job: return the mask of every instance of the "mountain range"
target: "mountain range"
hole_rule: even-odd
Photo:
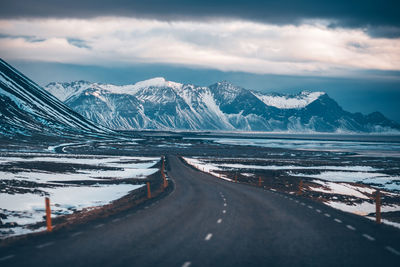
[[[400,131],[400,125],[377,112],[366,115],[359,113],[351,113],[342,109],[337,102],[323,92],[308,92],[304,91],[294,95],[288,95],[273,93],[268,94],[235,86],[227,81],[219,82],[209,86],[198,86],[168,81],[163,78],[159,77],[129,85],[120,86],[109,84],[93,83],[85,81],[79,81],[67,83],[52,82],[44,88],[75,111],[91,121],[115,130],[151,129],[208,130],[241,131],[273,131],[306,132],[386,132]]]

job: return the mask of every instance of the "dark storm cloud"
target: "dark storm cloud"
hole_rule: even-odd
[[[400,37],[400,18],[399,13],[400,1],[396,0],[331,0],[327,1],[319,0],[266,0],[262,1],[246,0],[204,0],[200,1],[178,0],[148,0],[144,1],[130,0],[91,0],[87,1],[83,0],[0,0],[0,17],[5,18],[34,17],[61,17],[88,18],[100,16],[131,16],[143,18],[152,18],[160,20],[175,20],[179,19],[188,20],[219,18],[240,18],[276,24],[297,24],[306,19],[326,19],[334,21],[332,27],[365,28],[373,36]]]

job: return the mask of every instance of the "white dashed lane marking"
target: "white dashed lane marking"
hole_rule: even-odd
[[[346,225],[347,228],[353,231],[357,230],[356,229],[356,228],[350,225]]]
[[[226,212],[226,210],[221,211],[225,214]]]
[[[308,205],[308,208],[312,209],[314,208],[310,205]]]
[[[190,263],[192,262],[188,261],[186,262],[181,266],[184,267],[188,267],[192,264]]]
[[[212,233],[208,233],[204,240],[207,241],[208,241],[212,238],[213,234]]]
[[[104,224],[97,224],[99,225],[95,225],[94,228],[100,228],[104,226]]]
[[[219,225],[222,221],[222,219],[218,219],[217,222]]]
[[[112,222],[117,222],[121,220],[120,218],[115,218],[117,219],[113,219]]]
[[[41,244],[36,246],[37,249],[41,249],[52,245],[55,243],[53,242],[46,242],[48,243]]]
[[[224,204],[225,208],[227,205],[225,202]]]
[[[321,213],[321,210],[317,209],[316,208],[316,212]]]
[[[331,217],[331,215],[327,213],[325,213],[324,216],[329,217]]]
[[[0,257],[0,261],[5,261],[15,257],[15,255],[9,255],[5,256],[1,258]]]
[[[76,232],[70,235],[71,237],[75,237],[80,235],[84,232]]]
[[[335,218],[334,221],[338,223],[342,223],[343,222],[339,219]]]
[[[393,248],[389,246],[386,246],[385,249],[398,256],[400,256],[400,252]]]
[[[375,238],[367,234],[363,234],[362,236],[367,239],[371,241],[375,241]]]

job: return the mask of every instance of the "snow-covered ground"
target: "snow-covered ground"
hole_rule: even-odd
[[[363,184],[370,185],[387,190],[391,190],[400,191],[400,176],[391,176],[383,173],[371,172],[363,172],[357,171],[353,172],[349,171],[323,171],[318,174],[311,174],[293,173],[289,172],[288,174],[292,176],[300,177],[304,177],[315,178],[335,182],[339,182],[358,183]]]
[[[0,238],[43,230],[42,228],[32,229],[30,225],[44,220],[45,211],[44,200],[46,196],[50,198],[51,203],[52,217],[65,214],[69,214],[83,209],[107,204],[126,195],[130,192],[144,186],[144,184],[131,184],[123,180],[127,178],[143,179],[159,170],[152,167],[159,162],[160,158],[150,157],[125,157],[72,155],[32,154],[24,154],[0,157]],[[82,181],[78,184],[70,184],[74,181]],[[104,181],[115,181],[112,183],[104,183]]]
[[[245,177],[256,178],[263,171],[278,171],[287,177],[299,177],[307,178],[308,184],[306,190],[311,191],[324,193],[324,196],[331,196],[324,203],[332,207],[345,211],[365,216],[375,212],[375,205],[373,196],[378,188],[385,196],[394,196],[398,197],[400,194],[400,177],[383,173],[384,169],[378,168],[371,166],[351,165],[317,166],[274,165],[270,163],[270,159],[261,159],[217,158],[191,158],[185,157],[184,159],[187,163],[201,171],[206,172],[217,177],[232,181],[235,174]],[[381,208],[382,212],[400,211],[400,204],[386,204],[384,203]],[[311,171],[313,174],[299,173],[294,171]],[[384,220],[384,222],[396,226],[400,225]]]

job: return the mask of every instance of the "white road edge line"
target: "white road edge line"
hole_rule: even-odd
[[[213,234],[212,233],[208,233],[204,240],[207,241],[208,241],[212,238]]]
[[[97,224],[99,225],[95,225],[94,228],[100,228],[104,226],[104,224]]]
[[[188,267],[192,264],[190,263],[192,262],[188,261],[186,262],[181,266],[184,267]]]
[[[375,238],[367,234],[363,234],[362,236],[371,241],[375,241]]]
[[[217,220],[218,225],[219,224],[223,221],[222,220],[221,218]]]
[[[356,228],[350,225],[346,225],[347,228],[354,231],[356,230]]]
[[[120,218],[115,218],[117,219],[113,219],[112,222],[117,222],[121,220]]]
[[[400,252],[393,248],[389,246],[386,246],[385,249],[386,249],[394,254],[398,256],[400,256]]]
[[[0,257],[0,261],[5,261],[15,257],[16,256],[12,254],[10,255],[5,256],[1,258]]]
[[[70,235],[71,237],[75,237],[82,234],[84,232],[76,232]]]
[[[37,249],[41,249],[45,247],[50,246],[54,244],[54,242],[46,242],[48,243],[41,244],[36,246]]]

